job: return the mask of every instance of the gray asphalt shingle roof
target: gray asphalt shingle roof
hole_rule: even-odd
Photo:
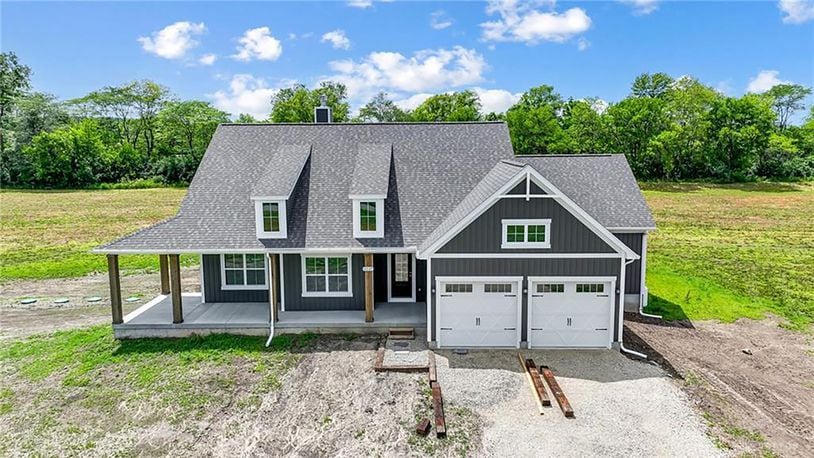
[[[219,125],[176,216],[99,248],[103,252],[195,252],[221,250],[248,251],[291,248],[360,249],[376,247],[418,247],[444,224],[492,193],[522,167],[518,163],[528,163],[606,227],[654,227],[653,221],[624,156],[514,157],[505,122],[470,123],[288,124]],[[392,165],[387,164],[387,198],[385,202],[385,237],[381,239],[353,239],[351,190],[381,191],[383,164],[382,148],[362,145],[385,145],[392,150]],[[275,193],[289,188],[292,177],[299,178],[290,199],[288,215],[288,239],[256,239],[252,195]],[[355,181],[358,156],[375,150],[377,179]],[[281,185],[272,180],[278,173],[287,180]],[[275,158],[287,150],[284,162],[278,165]],[[304,146],[311,152],[302,159]],[[302,171],[294,175],[297,163]]]
[[[279,146],[271,158],[266,164],[263,172],[252,188],[251,195],[255,197],[282,197],[286,198],[292,193],[304,166],[311,153],[311,144],[284,144]]]
[[[348,194],[358,196],[362,195],[371,196],[386,196],[388,191],[392,150],[392,144],[386,143],[379,143],[375,144],[360,144],[356,155],[354,168],[350,188]]]

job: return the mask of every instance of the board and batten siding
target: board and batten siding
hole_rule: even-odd
[[[203,261],[204,291],[206,302],[269,302],[269,292],[267,287],[261,287],[256,290],[222,290],[221,279],[220,255],[214,254],[206,254],[202,256]]]
[[[476,259],[432,258],[431,280],[434,289],[436,277],[471,277],[473,281],[477,281],[477,277],[500,276],[524,276],[523,289],[528,289],[528,276],[578,276],[595,277],[599,276],[616,277],[618,286],[620,270],[620,258],[576,258],[567,259],[545,258],[492,258]],[[521,341],[527,341],[528,309],[527,294],[522,293],[522,320]],[[431,326],[432,340],[437,342],[436,329],[436,320],[437,294],[431,294]],[[618,293],[614,292],[614,327],[613,342],[617,341],[619,300]]]
[[[528,201],[522,198],[504,198],[498,200],[493,206],[481,215],[437,251],[443,253],[533,253],[614,253],[613,249],[553,198],[532,198]],[[502,219],[551,219],[550,234],[551,248],[502,249]]]
[[[285,307],[286,311],[310,311],[333,310],[364,310],[364,277],[362,269],[364,262],[363,254],[353,254],[351,262],[351,280],[353,297],[302,297],[302,263],[300,254],[283,254]]]
[[[627,266],[625,276],[626,280],[625,290],[626,294],[639,294],[641,291],[641,260],[636,260]],[[633,251],[641,257],[642,240],[643,233],[613,233],[618,238]]]

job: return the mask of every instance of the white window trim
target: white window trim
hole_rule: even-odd
[[[355,199],[352,201],[353,211],[353,234],[354,238],[384,238],[384,199]],[[373,202],[376,206],[376,231],[362,231],[360,221],[360,202]]]
[[[258,239],[283,239],[287,238],[287,225],[286,204],[286,200],[255,200],[255,207],[256,233]],[[279,231],[264,231],[263,210],[263,203],[275,203],[278,205],[279,219]]]
[[[259,254],[257,253],[227,253],[230,254],[243,255],[243,263],[244,281],[244,285],[226,285],[226,277],[225,254],[220,254],[221,290],[262,290],[268,288],[268,278],[269,276],[267,255],[263,255],[264,265],[264,283],[260,285],[246,285],[246,263],[245,256],[248,254]],[[229,269],[233,271],[238,269]]]
[[[502,219],[502,232],[501,249],[507,249],[530,248],[547,249],[551,247],[551,219]],[[507,242],[507,229],[509,225],[524,225],[524,239],[528,240],[528,226],[533,225],[540,225],[545,226],[545,242]]]
[[[301,297],[353,297],[352,271],[353,273],[352,255],[348,254],[301,254]],[[348,292],[333,292],[327,291],[328,286],[327,275],[328,263],[326,259],[326,274],[322,274],[326,277],[326,291],[310,292],[306,290],[306,269],[305,262],[306,258],[347,258],[348,268]]]

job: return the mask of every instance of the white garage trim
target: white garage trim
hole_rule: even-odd
[[[532,335],[533,297],[533,293],[535,290],[535,285],[539,283],[574,283],[578,282],[591,283],[610,283],[609,297],[611,300],[609,307],[608,340],[606,348],[611,348],[614,335],[614,321],[616,297],[616,277],[610,276],[598,276],[594,277],[588,276],[528,276],[527,301],[528,307],[527,328],[528,344],[530,348],[533,346]]]
[[[441,305],[440,296],[442,290],[441,285],[443,283],[459,282],[464,283],[509,282],[516,284],[517,290],[516,300],[517,304],[516,311],[516,348],[520,348],[521,338],[522,319],[523,285],[524,276],[448,276],[444,277],[435,277],[435,293],[434,297],[435,303],[435,329],[436,343],[438,348],[443,348],[443,342],[441,338],[441,333],[440,310]]]

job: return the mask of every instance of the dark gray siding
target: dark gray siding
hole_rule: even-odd
[[[507,193],[509,194],[516,195],[526,195],[526,184],[525,180],[524,180]],[[530,184],[530,190],[531,194],[548,194],[544,191],[537,185],[533,181]]]
[[[353,297],[302,297],[301,259],[300,254],[284,254],[285,311],[341,310],[364,310],[364,277],[362,269],[364,261],[362,254],[352,254],[351,280]]]
[[[614,251],[611,247],[565,209],[553,198],[533,198],[528,201],[521,198],[502,198],[438,251],[442,253],[510,253],[536,252],[559,253],[609,253]],[[551,249],[501,249],[502,237],[502,219],[513,219],[534,218],[551,219]]]
[[[527,276],[612,276],[617,278],[618,287],[620,268],[620,258],[576,259],[531,258],[523,259],[453,259],[432,259],[432,287],[435,288],[435,278],[446,276],[524,276],[523,290],[527,288]],[[521,336],[523,341],[527,341],[527,320],[528,312],[527,295],[523,293],[522,326]],[[431,315],[433,321],[431,326],[432,340],[436,340],[435,332],[436,306],[435,294],[432,294]],[[617,341],[618,307],[618,291],[615,295],[614,320],[614,329],[613,340]]]
[[[269,298],[268,289],[264,288],[257,290],[221,290],[221,284],[220,261],[220,255],[209,255],[203,255],[204,294],[206,302],[268,302]]]
[[[625,275],[626,277],[625,294],[638,294],[641,290],[641,264],[640,260],[637,260],[627,266]],[[642,233],[613,233],[618,238],[636,253],[641,256],[642,240]]]

